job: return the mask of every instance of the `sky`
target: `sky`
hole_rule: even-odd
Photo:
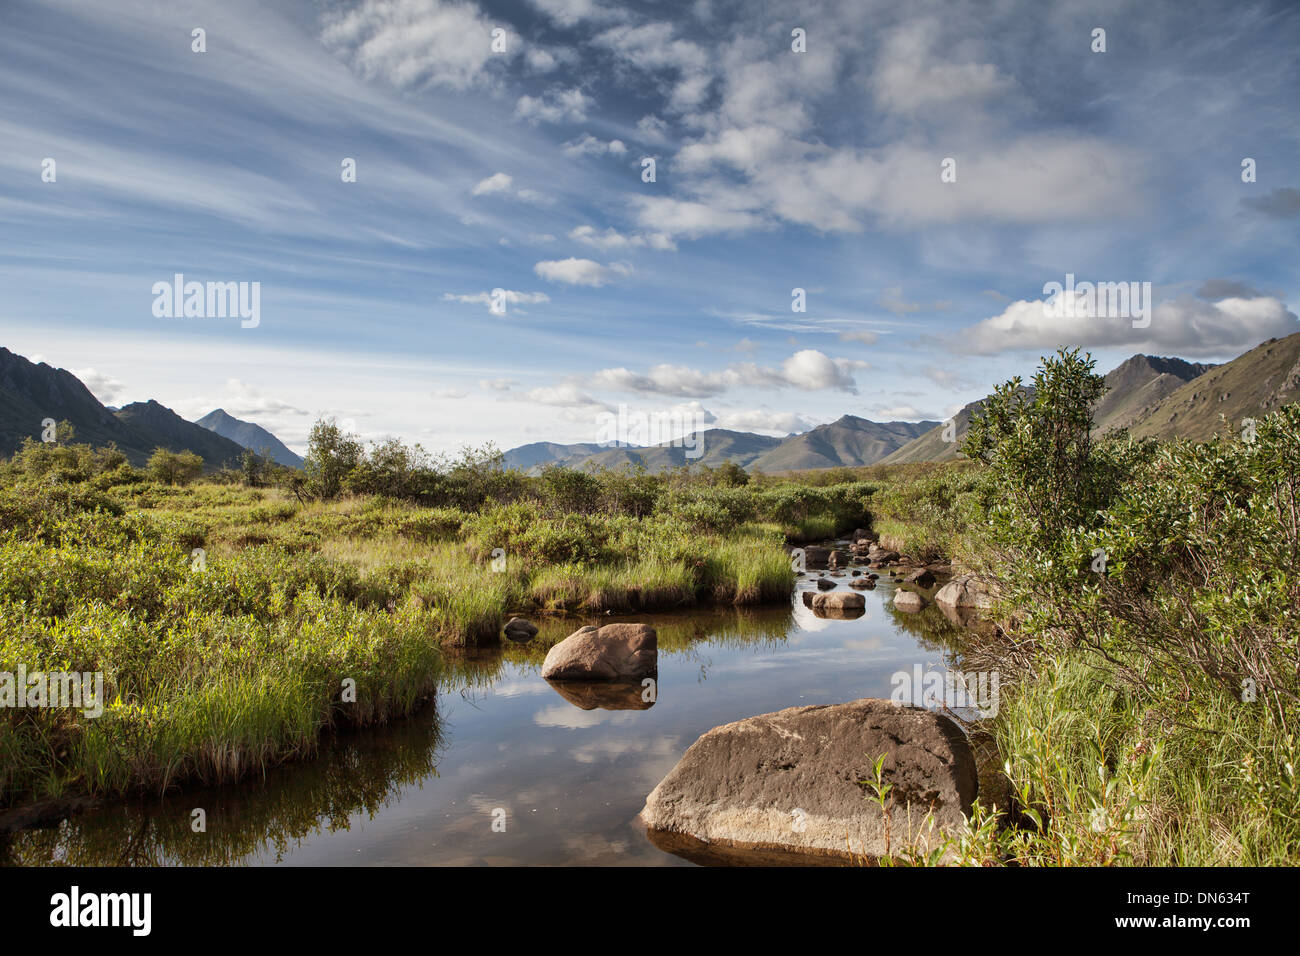
[[[780,2],[606,3],[601,0],[334,0],[330,2],[2,0],[0,21],[0,346],[77,374],[106,405],[154,398],[192,420],[217,407],[267,427],[300,452],[314,421],[328,415],[371,441],[394,435],[446,453],[467,445],[598,441],[609,413],[679,415],[681,421],[782,436],[851,414],[876,420],[941,420],[1062,344],[1087,348],[1105,372],[1136,352],[1215,362],[1300,329],[1300,169],[1300,4],[1277,2]],[[259,283],[257,324],[222,315],[158,315],[156,285],[187,281]],[[1044,285],[1074,281],[1149,283],[1154,306],[1146,317],[1051,314]]]

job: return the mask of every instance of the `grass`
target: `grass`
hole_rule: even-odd
[[[495,644],[508,617],[655,611],[787,601],[794,581],[783,532],[822,534],[863,523],[869,489],[859,484],[815,489],[716,488],[660,483],[658,506],[637,514],[597,509],[565,510],[544,499],[489,501],[474,509],[428,506],[368,494],[304,503],[282,491],[203,481],[180,488],[144,480],[126,469],[77,481],[34,481],[12,465],[0,481],[0,670],[102,672],[107,700],[100,718],[57,708],[10,709],[0,714],[0,807],[73,794],[99,795],[228,782],[316,752],[323,730],[382,723],[414,712],[436,691],[450,648]]]

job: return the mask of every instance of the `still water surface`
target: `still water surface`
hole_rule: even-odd
[[[914,615],[892,609],[893,584],[886,575],[866,596],[866,614],[853,620],[822,619],[805,607],[797,591],[788,607],[547,621],[541,637],[563,637],[583,624],[635,619],[656,625],[659,636],[658,700],[646,709],[606,709],[641,706],[641,687],[630,688],[623,699],[572,701],[538,675],[548,640],[456,660],[434,708],[388,728],[337,735],[315,760],[279,767],[254,782],[118,803],[47,828],[20,833],[0,853],[7,863],[98,865],[692,865],[653,846],[635,819],[649,793],[700,735],[717,725],[787,707],[891,696],[891,676],[919,664],[928,671],[955,667],[960,630],[933,605]],[[207,832],[191,831],[192,809],[206,810]],[[799,579],[799,591],[813,587],[810,577]]]

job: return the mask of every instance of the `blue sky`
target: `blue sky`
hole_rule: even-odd
[[[314,419],[333,414],[370,439],[393,434],[445,451],[473,442],[596,441],[598,415],[621,404],[643,411],[690,410],[715,425],[784,435],[848,413],[876,419],[943,418],[1060,343],[1090,347],[1105,371],[1137,351],[1213,361],[1298,330],[1300,11],[1286,3],[602,3],[597,0],[152,3],[7,0],[0,8],[0,345],[76,372],[110,405],[154,397],[192,419],[216,407],[264,424],[299,450]],[[1089,281],[1151,281],[1156,305],[1148,329],[1121,319],[1047,319],[1042,285],[1070,274]],[[260,282],[262,315],[256,329],[227,318],[155,318],[151,287],[180,271],[188,280]],[[507,290],[506,314],[491,312],[491,290]],[[791,312],[792,289],[806,290],[807,312]],[[357,182],[342,182],[343,159],[356,159]],[[943,159],[955,159],[956,182],[941,182]],[[206,30],[206,53],[191,50],[193,29]],[[644,158],[656,160],[656,182],[642,182]],[[1106,30],[1106,52],[1091,51],[1096,27]],[[1241,181],[1245,157],[1255,160],[1256,182]],[[806,32],[806,52],[792,51],[794,28]],[[44,159],[56,160],[55,182],[42,181]]]

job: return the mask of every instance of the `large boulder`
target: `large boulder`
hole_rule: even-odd
[[[865,609],[865,598],[859,593],[852,591],[839,590],[832,592],[824,592],[813,595],[812,606],[814,610],[848,610]]]
[[[928,569],[922,568],[907,575],[904,579],[906,583],[912,584],[918,587],[927,589],[933,586],[936,580],[934,574]]]
[[[848,553],[842,550],[837,549],[830,552],[828,559],[828,566],[833,569],[837,569],[847,567],[850,559]]]
[[[814,570],[827,568],[830,552],[830,548],[819,546],[808,546],[803,549],[804,555],[804,564],[805,568]]]
[[[922,595],[914,591],[901,589],[895,592],[893,603],[898,610],[906,612],[914,612],[922,610],[928,603]]]
[[[885,700],[865,699],[837,705],[795,707],[716,727],[699,738],[648,797],[640,818],[653,833],[670,834],[699,843],[755,851],[785,851],[851,859],[872,858],[914,850],[923,852],[940,844],[946,830],[960,827],[978,791],[978,766],[964,733],[947,717],[922,708],[897,706]],[[873,763],[884,755],[883,779],[890,785],[887,816],[863,781],[874,779]]]
[[[992,608],[994,601],[993,593],[989,585],[973,574],[964,574],[952,579],[935,594],[935,602],[949,606],[963,608]]]
[[[542,677],[554,681],[636,681],[657,675],[657,635],[654,628],[644,624],[630,623],[616,623],[597,628],[590,626],[580,629],[551,648],[543,662]]]

